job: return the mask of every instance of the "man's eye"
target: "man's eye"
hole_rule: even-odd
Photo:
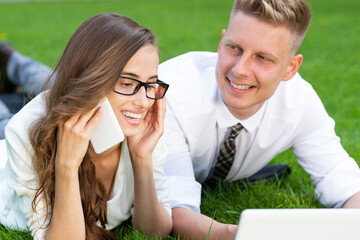
[[[270,62],[270,59],[261,55],[258,55],[258,59],[259,59],[264,62]]]
[[[238,48],[232,45],[228,45],[228,47],[232,50],[237,50]]]

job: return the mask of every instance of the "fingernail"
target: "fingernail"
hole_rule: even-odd
[[[99,112],[103,112],[104,110],[103,106],[100,106],[99,108]]]

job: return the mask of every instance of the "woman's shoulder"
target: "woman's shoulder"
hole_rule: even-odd
[[[11,118],[5,129],[5,135],[7,139],[10,133],[10,135],[14,133],[21,135],[26,135],[28,134],[28,130],[31,124],[45,114],[45,100],[46,92],[42,92],[44,93],[41,93],[29,102],[17,113]]]
[[[29,139],[29,128],[31,124],[45,114],[45,103],[44,99],[45,93],[41,93],[24,106],[9,122],[5,129],[6,146],[7,156],[8,154],[6,169],[8,174],[7,181],[8,188],[14,190],[7,200],[8,201],[14,201],[9,198],[18,198],[22,200],[17,200],[18,204],[12,206],[12,211],[20,213],[15,215],[14,221],[22,228],[26,227],[35,234],[35,239],[42,239],[45,232],[44,228],[34,231],[39,228],[45,220],[44,216],[45,216],[43,200],[36,206],[37,212],[33,212],[31,204],[34,194],[34,192],[38,184],[34,168],[33,169],[32,163],[33,149]],[[21,222],[21,227],[19,224]]]
[[[45,98],[44,100],[45,93],[40,93],[37,97],[33,99],[22,108],[18,113],[13,116],[7,125],[5,129],[5,135],[6,141],[9,147],[8,150],[11,149],[21,158],[26,158],[31,151],[32,153],[32,149],[29,138],[29,129],[32,123],[38,119],[45,114]]]

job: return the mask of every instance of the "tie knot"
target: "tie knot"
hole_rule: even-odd
[[[240,124],[242,123],[237,123],[237,124],[231,127],[231,131],[229,137],[231,137],[236,138],[240,132],[243,128],[244,127]]]

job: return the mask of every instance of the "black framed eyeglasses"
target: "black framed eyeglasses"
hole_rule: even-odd
[[[162,99],[165,95],[165,94],[168,89],[169,85],[165,83],[158,79],[154,82],[142,82],[136,79],[129,77],[121,76],[114,87],[114,92],[115,92],[122,95],[133,95],[137,93],[142,86],[144,86],[145,87],[146,97],[150,99]]]

